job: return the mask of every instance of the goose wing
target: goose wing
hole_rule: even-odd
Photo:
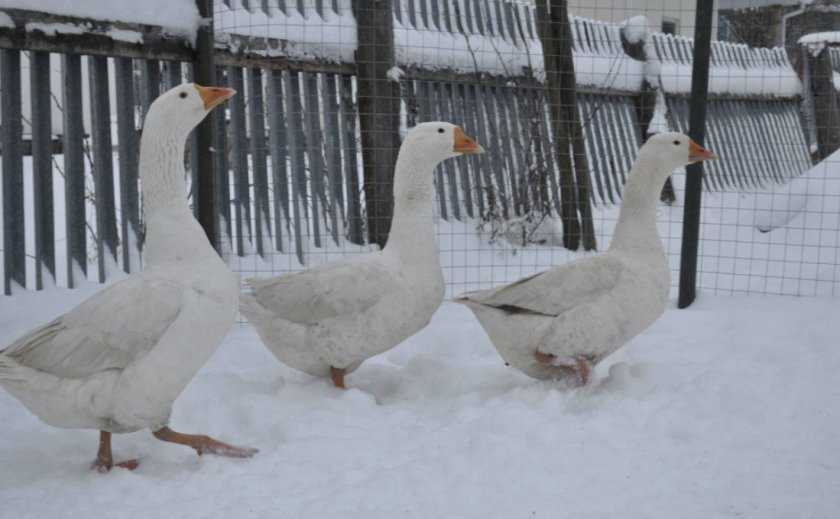
[[[138,273],[97,293],[67,313],[46,324],[31,331],[14,342],[1,352],[25,366],[66,378],[81,378],[109,369],[123,369],[152,350],[162,335],[178,316],[184,288],[173,282]]]
[[[500,287],[469,293],[460,297],[459,301],[469,301],[493,307],[513,313],[530,313],[557,316],[573,308],[595,300],[613,289],[619,281],[623,267],[620,259],[605,254],[598,256],[580,259],[519,280],[511,284]]]
[[[320,266],[300,273],[267,279],[252,279],[247,281],[254,291],[254,298],[266,309],[278,317],[299,324],[312,324],[332,318],[359,314],[377,304],[385,295],[401,288],[402,278],[397,270],[375,256],[364,261],[340,262]]]

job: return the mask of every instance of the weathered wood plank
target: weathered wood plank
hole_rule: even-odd
[[[295,71],[289,71],[285,76],[285,97],[287,102],[288,132],[288,145],[290,156],[290,165],[292,177],[292,202],[295,249],[299,262],[305,265],[305,257],[302,226],[308,222],[308,210],[306,202],[307,183],[304,150],[304,145],[302,141],[303,131],[300,82],[299,74]]]
[[[325,151],[329,184],[329,199],[330,209],[333,217],[337,215],[341,216],[341,221],[337,224],[343,228],[345,209],[342,175],[340,134],[338,121],[339,111],[336,87],[336,76],[332,74],[323,74],[323,80],[322,101],[324,117]]]
[[[50,53],[34,51],[30,53],[30,84],[32,143],[33,188],[34,196],[35,280],[37,290],[43,289],[44,269],[55,281],[55,245],[53,199],[52,146],[50,76]]]
[[[282,230],[285,224],[287,234],[291,233],[290,228],[289,192],[288,155],[286,127],[287,127],[282,86],[283,80],[283,72],[278,70],[269,70],[268,75],[268,91],[267,96],[268,106],[269,140],[273,182],[275,241],[276,250],[280,251],[284,250]]]
[[[88,58],[88,65],[90,81],[90,100],[91,110],[93,174],[95,189],[96,221],[96,239],[99,281],[103,284],[106,280],[106,254],[117,260],[117,238],[113,168],[113,152],[111,138],[110,97],[109,93],[108,58],[103,56],[93,56]]]
[[[357,116],[353,100],[352,85],[352,76],[346,75],[341,77],[340,87],[341,131],[343,137],[344,165],[344,175],[347,193],[347,212],[348,238],[352,243],[363,244],[364,240],[361,212],[361,189],[357,164],[358,157],[356,129],[356,120]]]
[[[2,95],[2,129],[0,129],[0,147],[2,151],[3,185],[3,224],[4,290],[6,295],[12,295],[13,283],[26,288],[25,251],[25,238],[23,182],[22,137],[22,118],[21,109],[22,103],[20,50],[0,50],[0,95]]]
[[[264,236],[271,238],[272,233],[270,221],[266,153],[266,145],[262,73],[260,69],[249,68],[247,76],[248,82],[248,117],[251,134],[249,140],[251,159],[251,168],[253,176],[254,202],[254,230],[257,252],[261,257],[265,256]]]
[[[462,220],[461,212],[460,191],[456,176],[455,165],[450,161],[443,161],[439,166],[445,176],[451,210],[455,219]],[[433,107],[436,107],[435,115],[438,120],[447,122],[451,120],[451,88],[447,89],[445,84],[436,84],[433,84]]]
[[[489,151],[496,183],[496,187],[495,198],[501,207],[502,213],[502,217],[507,220],[510,216],[510,200],[508,196],[508,191],[506,183],[504,161],[502,153],[502,143],[499,130],[500,124],[499,117],[497,119],[493,92],[489,87],[482,85],[478,91],[478,97],[482,99],[483,103],[483,111],[485,115],[486,123],[485,129],[488,138],[486,147]]]
[[[335,215],[328,215],[324,182],[325,170],[322,146],[323,137],[320,126],[320,111],[318,103],[318,76],[313,73],[303,73],[303,78],[305,89],[304,101],[305,105],[305,138],[309,170],[310,190],[311,220],[313,241],[316,247],[322,247],[320,223],[321,219],[319,213],[322,209],[324,213],[323,220],[326,226],[329,219],[337,243],[337,232],[335,224]]]
[[[432,87],[430,83],[425,81],[417,81],[419,104],[419,116],[421,122],[429,122],[434,120],[434,115],[432,109],[433,104],[432,93]],[[435,169],[434,180],[436,195],[438,200],[440,217],[445,220],[448,220],[448,215],[443,174],[443,169],[439,167]]]
[[[122,268],[127,273],[138,270],[141,265],[132,265],[132,249],[138,246],[139,224],[138,167],[138,144],[135,120],[135,98],[133,78],[133,66],[131,58],[115,58],[115,83],[119,171],[120,181],[120,221],[122,252]]]
[[[251,228],[251,210],[249,186],[250,182],[248,164],[245,104],[244,96],[240,94],[233,97],[228,104],[230,112],[231,163],[234,179],[234,219],[236,252],[240,257],[246,254],[244,235],[246,228],[248,235],[248,241],[253,243],[253,236]],[[244,92],[243,70],[238,67],[229,67],[227,73],[229,86],[238,92]]]
[[[153,101],[160,95],[161,82],[160,63],[156,60],[146,60],[142,62],[141,74],[142,72],[142,91],[143,113],[144,117]]]
[[[84,128],[82,118],[83,109],[82,96],[81,56],[74,54],[67,54],[62,56],[63,95],[62,99],[63,113],[63,145],[65,188],[65,214],[67,258],[67,284],[70,289],[85,280],[87,271],[86,217],[85,196],[85,171],[83,149]],[[77,280],[77,268],[79,275]]]
[[[459,82],[456,86],[456,97],[458,101],[454,104],[458,120],[462,121],[467,134],[476,136],[477,141],[483,146],[481,138],[477,133],[476,113],[477,107],[473,92],[470,90],[470,86]],[[482,180],[480,155],[470,155],[462,165],[462,170],[469,180],[471,174],[471,183],[474,187],[470,190],[471,197],[475,199],[475,205],[476,215],[471,202],[468,208],[468,214],[471,218],[480,217],[485,211],[483,178]]]
[[[229,165],[226,110],[219,107],[211,115],[214,126],[213,139],[213,146],[214,170],[216,177],[214,184],[217,217],[219,221],[219,247],[222,252],[230,250],[232,237],[231,207]],[[227,82],[225,71],[223,67],[216,67],[216,83],[220,86],[225,86]]]

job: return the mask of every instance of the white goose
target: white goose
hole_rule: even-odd
[[[143,271],[102,290],[62,316],[26,334],[0,352],[0,384],[47,424],[65,428],[87,428],[100,430],[99,452],[92,467],[104,473],[112,468],[111,434],[150,429],[159,440],[187,445],[199,452],[236,457],[251,457],[256,450],[231,446],[205,436],[178,433],[167,427],[173,402],[214,352],[234,322],[238,305],[239,277],[229,271],[190,212],[185,197],[183,159],[186,136],[212,108],[236,93],[230,89],[184,84],[167,91],[153,102],[145,119],[140,148],[140,164],[146,231]],[[115,464],[131,470],[137,466],[136,459]]]
[[[255,327],[264,344],[282,363],[315,376],[330,376],[337,387],[344,387],[344,376],[358,367],[366,359],[388,350],[426,326],[443,299],[444,285],[439,259],[433,220],[433,170],[440,161],[463,154],[484,151],[458,127],[444,122],[431,122],[418,125],[409,131],[399,151],[394,181],[394,214],[387,244],[382,251],[320,266],[300,273],[267,279],[251,279],[253,295],[242,295],[241,311]]]
[[[584,385],[587,381],[592,366],[647,328],[664,313],[669,291],[670,276],[664,249],[656,228],[657,201],[663,184],[673,170],[690,163],[714,158],[714,154],[679,133],[662,133],[652,137],[643,145],[633,166],[623,192],[619,219],[608,251],[598,256],[580,259],[501,287],[466,294],[457,299],[473,311],[505,362],[538,379],[568,379]]]

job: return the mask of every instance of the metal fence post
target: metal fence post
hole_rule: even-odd
[[[198,173],[196,177],[197,185],[194,189],[195,197],[194,203],[198,206],[198,220],[204,229],[211,244],[220,251],[220,242],[218,238],[218,217],[215,205],[215,182],[213,148],[213,126],[211,117],[207,117],[197,128],[197,158]],[[213,9],[213,0],[195,0],[202,22],[197,32],[194,66],[194,79],[196,83],[210,86],[215,85]],[[216,151],[224,154],[224,149]],[[244,95],[243,91],[238,95]],[[220,106],[219,110],[225,109]]]
[[[703,171],[703,166],[701,162],[687,166],[686,171],[685,203],[682,236],[678,308],[686,308],[696,299],[696,282]],[[697,0],[693,57],[692,80],[689,114],[689,136],[700,145],[704,145],[706,111],[710,58],[713,6],[713,0]]]

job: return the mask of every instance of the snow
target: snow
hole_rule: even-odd
[[[53,37],[59,34],[83,34],[88,32],[89,28],[86,24],[78,25],[79,24],[61,23],[47,23],[31,22],[25,24],[25,30],[28,32],[33,32],[38,31],[43,33],[47,36]]]
[[[185,37],[194,42],[196,31],[201,21],[194,0],[144,0],[139,2],[135,0],[36,0],[0,0],[0,8],[13,8],[34,10],[62,15],[101,20],[117,21],[161,26],[168,33]]]
[[[625,31],[625,36],[630,44],[636,44],[640,42],[647,41],[648,37],[648,20],[646,16],[642,15],[637,15],[626,20],[621,24]]]
[[[818,56],[827,45],[835,45],[840,44],[840,31],[829,31],[827,32],[822,32],[806,34],[799,39],[798,43],[807,47],[812,56]]]
[[[801,37],[798,41],[799,45],[804,45],[818,43],[840,43],[840,31],[830,31],[826,32],[820,32],[807,34]]]
[[[257,7],[258,2],[249,2],[252,7],[250,11],[244,7],[242,0],[231,0],[230,7],[221,2],[217,2],[214,16],[215,32],[221,36],[223,45],[225,35],[240,35],[281,40],[280,47],[263,51],[270,56],[283,56],[306,60],[326,59],[331,61],[352,63],[357,45],[356,23],[353,17],[350,2],[346,0],[338,2],[338,13],[328,8],[324,9],[324,17],[317,13],[315,0],[301,0],[304,8],[302,14],[296,7],[288,7],[288,15],[278,9],[275,1],[268,4],[268,15]],[[228,45],[235,45],[232,50],[236,51],[235,43],[229,42]]]
[[[654,110],[651,120],[649,123],[647,131],[648,135],[659,133],[664,133],[670,131],[667,119],[667,114],[668,110],[664,94],[661,89],[657,89]]]
[[[143,44],[143,36],[140,32],[129,30],[119,29],[115,29],[111,28],[106,34],[113,40],[125,41],[131,43]]]
[[[196,456],[187,448],[159,443],[147,432],[114,436],[115,458],[140,457],[139,469],[102,475],[87,470],[96,450],[96,432],[59,430],[41,424],[5,392],[0,392],[0,412],[6,421],[0,445],[0,497],[5,515],[21,519],[66,516],[151,517],[316,517],[320,518],[549,517],[602,518],[631,513],[631,517],[739,517],[831,519],[840,505],[840,434],[836,374],[840,366],[838,300],[704,296],[688,310],[669,309],[659,322],[596,368],[594,381],[584,389],[565,391],[505,367],[467,308],[446,302],[428,328],[393,350],[369,361],[347,379],[351,389],[344,392],[276,363],[249,326],[237,326],[175,405],[171,426],[182,431],[216,434],[220,439],[261,448],[251,461]],[[77,291],[59,290],[0,299],[0,344],[59,313],[99,287],[91,284]]]
[[[802,84],[782,49],[761,49],[723,42],[713,42],[713,56],[718,49],[724,58],[713,60],[710,66],[708,90],[710,94],[723,94],[741,96],[762,96],[784,98],[793,97],[802,94]],[[669,94],[689,94],[691,90],[692,67],[691,56],[681,59],[673,49],[681,49],[687,52],[692,48],[692,39],[657,33],[651,38],[658,43],[651,48],[665,49],[659,52],[648,52],[648,57],[657,64],[648,69],[648,80],[653,84],[659,84]]]
[[[15,28],[16,26],[12,19],[5,12],[0,12],[0,28]]]
[[[394,66],[389,69],[386,73],[386,77],[390,80],[394,82],[399,82],[401,78],[405,75],[405,71],[398,66]]]

